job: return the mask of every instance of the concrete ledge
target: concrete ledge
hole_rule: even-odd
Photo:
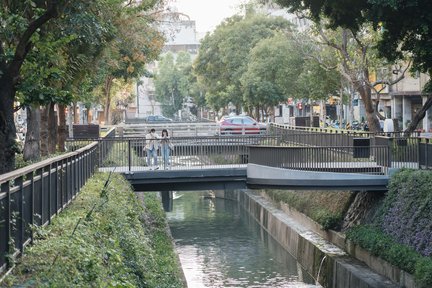
[[[319,189],[337,189],[376,190],[387,190],[387,188],[389,177],[385,175],[376,175],[353,173],[318,172],[310,171],[304,171],[288,169],[278,168],[254,164],[247,164],[247,184],[253,186],[278,187],[293,188],[308,189],[312,188]]]
[[[325,287],[349,287],[354,288],[359,287],[374,288],[400,287],[388,279],[374,272],[362,262],[350,257],[341,249],[327,241],[323,240],[321,236],[313,232],[307,227],[298,222],[294,219],[275,207],[271,202],[258,195],[253,195],[248,192],[243,192],[239,193],[230,193],[224,197],[238,200],[245,209],[254,217],[267,232],[271,235],[291,254],[295,257],[305,270],[315,278]]]

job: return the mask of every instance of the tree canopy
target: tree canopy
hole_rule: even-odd
[[[215,108],[219,109],[229,104],[230,102],[240,108],[243,103],[243,92],[240,79],[247,69],[247,59],[252,48],[261,40],[272,37],[276,31],[290,32],[290,22],[280,17],[269,17],[264,15],[252,14],[245,17],[238,16],[234,16],[225,20],[222,24],[218,26],[214,32],[206,35],[202,42],[198,56],[194,63],[194,70],[197,75],[199,80],[206,86],[208,90],[206,95],[208,103]]]
[[[432,2],[427,0],[370,0],[366,1],[360,0],[341,1],[335,0],[326,1],[306,0],[274,0],[280,5],[288,8],[292,12],[301,12],[310,13],[313,19],[317,21],[324,17],[330,20],[329,25],[332,28],[340,27],[349,29],[355,32],[360,30],[364,23],[370,23],[376,28],[381,28],[382,36],[378,41],[378,49],[381,55],[392,61],[399,59],[403,59],[405,53],[409,53],[413,60],[413,69],[425,72],[430,73],[432,68],[432,15],[430,12],[432,9]]]
[[[296,97],[296,84],[298,75],[301,73],[304,62],[303,58],[293,41],[283,34],[277,34],[274,36],[260,41],[249,53],[247,68],[241,79],[245,105],[248,107],[259,107],[270,113],[272,108],[289,97]]]
[[[74,96],[74,101],[78,101],[82,95],[88,96],[91,89],[106,84],[106,77],[129,79],[136,77],[144,70],[144,65],[156,58],[163,44],[163,38],[152,24],[158,13],[157,7],[162,6],[166,1],[150,0],[133,0],[129,1],[117,0],[76,1],[60,0],[34,1],[3,1],[0,5],[0,18],[2,23],[0,27],[0,150],[5,152],[0,154],[0,173],[12,170],[14,166],[15,144],[15,128],[13,116],[15,101],[19,100],[23,104],[32,104],[39,105],[49,103],[69,103]],[[102,60],[107,54],[109,58]],[[104,69],[103,64],[107,64]]]
[[[175,116],[177,112],[181,109],[184,101],[187,97],[191,97],[197,92],[195,86],[195,80],[191,75],[192,59],[190,54],[186,52],[179,52],[175,58],[172,53],[168,53],[161,59],[158,72],[155,77],[155,93],[156,99],[162,103],[163,113],[168,116]]]

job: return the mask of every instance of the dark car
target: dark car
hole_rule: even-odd
[[[265,133],[266,129],[266,125],[258,122],[252,118],[248,116],[233,116],[227,117],[222,119],[219,123],[219,130],[221,135],[230,134],[258,134]]]
[[[173,120],[169,118],[165,117],[161,115],[151,115],[146,117],[146,122],[159,123],[161,123],[172,122]]]

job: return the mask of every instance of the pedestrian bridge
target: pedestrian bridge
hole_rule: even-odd
[[[296,146],[278,136],[260,135],[241,135],[237,136],[189,137],[173,138],[174,148],[170,157],[170,163],[162,163],[162,156],[158,156],[158,170],[151,170],[146,161],[144,138],[115,138],[102,140],[100,144],[101,148],[99,171],[123,173],[137,191],[187,190],[251,188],[312,189],[386,190],[389,178],[394,171],[403,168],[418,168],[419,164],[414,158],[415,151],[407,151],[395,153],[389,146],[369,146],[365,147],[343,146]]]

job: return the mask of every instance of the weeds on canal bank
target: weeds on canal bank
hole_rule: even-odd
[[[432,189],[430,185],[432,181],[432,175],[431,171],[413,170],[403,170],[391,178],[390,185],[382,206],[371,225],[363,225],[355,227],[347,232],[347,238],[373,254],[383,259],[405,271],[414,274],[418,287],[432,287]]]
[[[336,192],[302,191],[271,190],[265,190],[266,194],[276,202],[281,202],[286,204],[309,217],[321,225],[325,229],[339,229],[343,220],[343,218],[352,200],[354,194],[350,192]]]
[[[108,174],[97,174],[91,178],[71,205],[56,218],[51,225],[35,229],[35,243],[25,251],[25,256],[21,258],[12,275],[8,276],[1,285],[10,286],[45,287],[184,287],[180,278],[180,271],[169,235],[166,232],[166,223],[163,212],[155,194],[146,194],[143,207],[126,180],[120,175],[112,175],[109,185],[104,189]]]

